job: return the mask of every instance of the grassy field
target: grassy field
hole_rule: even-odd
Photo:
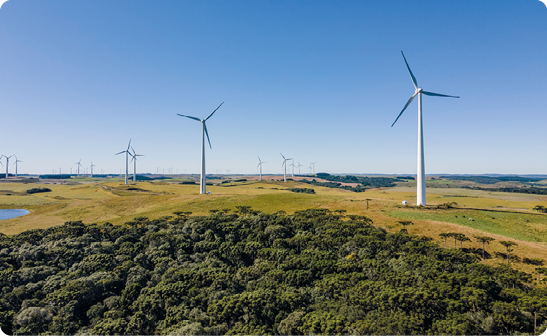
[[[397,220],[410,220],[415,224],[407,228],[409,233],[428,236],[444,246],[444,241],[438,235],[443,232],[457,232],[465,234],[474,241],[463,243],[466,248],[482,248],[481,244],[473,240],[473,235],[487,235],[497,239],[486,248],[490,253],[506,251],[498,240],[512,240],[518,244],[513,253],[522,258],[541,258],[547,260],[547,216],[534,213],[531,209],[536,205],[547,206],[547,196],[488,192],[453,188],[429,188],[427,197],[429,205],[455,201],[460,209],[441,210],[403,207],[400,202],[405,200],[412,204],[416,199],[415,189],[402,187],[356,193],[347,190],[319,187],[292,181],[285,183],[278,181],[250,181],[208,186],[212,194],[199,195],[199,186],[165,182],[137,182],[126,186],[122,182],[109,179],[86,179],[84,184],[46,184],[0,183],[0,208],[25,208],[31,213],[22,217],[0,221],[0,233],[15,234],[29,229],[44,228],[62,224],[67,221],[81,220],[85,223],[104,223],[123,224],[137,216],[143,216],[153,219],[172,215],[176,211],[190,211],[195,215],[208,215],[210,210],[234,209],[238,205],[246,205],[260,211],[271,213],[283,210],[289,213],[310,208],[344,209],[349,214],[364,215],[370,217],[376,225],[397,233],[402,227]],[[283,190],[292,187],[313,188],[317,194],[301,194]],[[28,195],[25,190],[40,186],[47,186],[52,192]],[[536,266],[516,262],[515,267],[533,273]],[[483,262],[493,264],[504,261],[494,258]]]

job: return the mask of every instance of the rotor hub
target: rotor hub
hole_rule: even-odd
[[[423,91],[423,89],[421,88],[417,88],[416,91],[416,93],[422,93]]]

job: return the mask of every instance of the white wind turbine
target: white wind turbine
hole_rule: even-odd
[[[77,172],[77,176],[81,175],[80,174],[81,160],[81,159],[76,163],[74,164],[77,164],[78,168]]]
[[[310,163],[310,166],[313,167],[313,174],[315,174],[315,166],[316,162]]]
[[[294,177],[294,169],[296,166],[294,163],[294,159],[290,166],[292,167],[292,177]]]
[[[134,161],[134,168],[133,181],[136,182],[136,170],[137,156],[143,156],[145,155],[137,154],[136,154],[132,146],[131,149],[133,152],[132,157],[132,161]]]
[[[4,156],[6,159],[6,173],[5,178],[8,179],[8,173],[9,163],[9,159],[15,155],[8,156],[10,157],[4,155]]]
[[[403,52],[401,52],[415,88],[415,93],[410,98],[394,122],[391,126],[392,127],[417,95],[418,97],[418,142],[417,175],[417,205],[426,205],[425,171],[424,147],[423,140],[422,106],[422,94],[429,96],[459,98],[459,96],[453,96],[425,91],[421,88],[418,87],[418,83],[409,66]]]
[[[201,166],[200,189],[200,194],[206,194],[206,185],[205,180],[206,176],[205,165],[205,137],[206,135],[210,148],[212,148],[209,137],[206,126],[206,121],[222,106],[224,102],[223,102],[208,116],[204,119],[200,119],[196,117],[178,114],[176,114],[182,117],[186,117],[198,121],[202,123],[202,141]]]
[[[259,163],[257,167],[258,168],[260,169],[260,176],[259,180],[262,181],[262,164],[264,163],[268,163],[266,162],[261,161],[260,157],[258,157],[259,161]]]
[[[90,170],[90,177],[93,177],[93,167],[95,166],[91,161]]]
[[[286,161],[288,160],[292,160],[292,158],[290,158],[288,159],[283,156],[284,155],[280,153],[280,154],[283,158],[284,160],[282,164],[282,168],[284,165],[284,182],[288,181],[286,179],[286,171],[287,166]]]
[[[123,154],[121,153],[126,153],[126,164],[125,181],[126,186],[128,183],[128,155],[130,155],[129,148],[130,148],[131,140],[131,138],[128,145],[128,146],[126,150],[115,154],[116,155]]]
[[[16,171],[15,172],[15,177],[19,176],[18,175],[18,162],[24,162],[20,160],[18,160],[17,156],[15,156],[16,160],[14,164],[15,164]]]
[[[301,175],[300,168],[302,166],[304,166],[299,163],[301,162],[298,162],[297,169],[298,167],[298,171],[299,173],[297,174]]]

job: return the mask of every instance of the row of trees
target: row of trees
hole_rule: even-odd
[[[288,215],[282,211],[275,214],[261,213],[241,204],[235,209],[219,209],[206,216],[194,216],[184,209],[156,220],[138,217],[123,226],[74,222],[46,229],[26,231],[9,237],[0,234],[0,326],[7,334],[182,334],[186,335],[251,334],[507,334],[542,332],[547,326],[547,289],[533,287],[530,275],[513,269],[508,264],[494,267],[478,263],[478,257],[458,249],[441,248],[429,238],[410,235],[404,232],[390,233],[374,225],[369,217],[348,215],[349,220],[342,220],[345,210],[312,209]]]

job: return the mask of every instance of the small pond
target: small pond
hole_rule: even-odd
[[[29,213],[29,211],[24,209],[0,209],[0,220],[10,219],[25,215]]]

